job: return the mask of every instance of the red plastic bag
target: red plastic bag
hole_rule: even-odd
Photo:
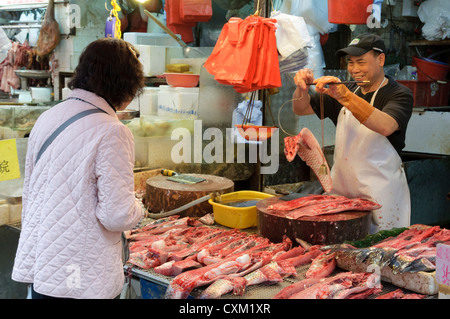
[[[278,53],[276,44],[275,29],[276,20],[254,16],[249,16],[244,20],[237,18],[232,18],[224,26],[214,49],[204,66],[214,77],[221,84],[232,85],[237,92],[244,93],[266,88],[281,87],[281,77],[279,68]]]
[[[180,0],[180,17],[182,21],[187,22],[208,22],[211,18],[213,13],[212,8],[212,0]]]
[[[185,43],[190,43],[194,41],[194,38],[192,29],[197,24],[194,22],[184,22],[181,17],[180,13],[181,11],[180,0],[166,0],[165,4],[166,18],[166,24],[169,29],[176,34],[179,34]]]

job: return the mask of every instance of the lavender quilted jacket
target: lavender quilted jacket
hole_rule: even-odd
[[[13,280],[26,283],[33,283],[35,291],[49,296],[75,298],[113,298],[119,294],[124,284],[124,279],[122,258],[121,233],[134,227],[139,221],[142,215],[141,206],[134,196],[134,181],[132,168],[134,163],[134,146],[133,137],[128,128],[119,121],[113,110],[104,100],[93,93],[75,88],[71,96],[92,103],[108,113],[91,114],[71,124],[49,146],[35,166],[34,162],[43,141],[65,121],[75,114],[94,107],[88,103],[78,100],[68,100],[54,106],[39,117],[30,135],[27,151],[23,195],[22,227],[12,275]]]

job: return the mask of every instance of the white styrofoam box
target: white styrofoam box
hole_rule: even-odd
[[[194,119],[198,117],[198,110],[199,88],[190,88],[174,87],[162,85],[158,94],[158,108],[157,112],[158,116],[173,118]]]
[[[166,64],[167,64],[171,63],[172,59],[179,59],[184,57],[183,50],[183,48],[179,46],[168,46],[170,47],[166,47]]]
[[[155,33],[133,32],[124,32],[123,35],[123,39],[128,42],[134,45],[148,45],[169,46],[179,46],[178,42],[169,35],[165,33]],[[180,38],[182,36],[176,35]]]
[[[158,97],[159,87],[146,87],[148,88],[144,88],[144,91],[139,98],[140,98],[140,114],[144,115],[148,115],[157,114],[158,106]]]
[[[160,85],[159,87],[158,98],[158,107],[157,112],[158,116],[166,117],[170,117],[175,114],[176,107],[175,102],[176,104],[176,93],[175,88],[172,87],[168,85]]]
[[[200,74],[200,72],[202,65],[206,62],[207,58],[173,58],[168,62],[171,64],[176,64],[181,63],[190,65],[190,71],[194,73],[195,74]]]
[[[161,33],[165,34],[165,30],[164,30],[155,22],[150,18],[148,19],[147,28],[147,33]],[[160,13],[150,12],[161,24],[166,25],[166,23],[165,18],[163,13]]]
[[[177,87],[176,89],[177,96],[177,100],[175,104],[176,106],[176,117],[181,118],[192,118],[194,119],[198,117],[198,109],[199,89],[198,87],[188,88],[181,87]]]
[[[0,225],[4,225],[9,223],[9,205],[7,204],[3,204],[1,205],[0,206]]]
[[[9,206],[9,223],[14,224],[12,223],[17,223],[21,221],[22,209],[22,203],[18,203],[20,204],[13,204]]]
[[[140,53],[139,59],[143,65],[144,69],[144,76],[151,76],[162,75],[165,70],[165,66],[166,56],[165,47],[161,46],[149,45],[135,45],[136,49],[138,49]]]
[[[132,101],[126,108],[129,109],[139,110],[141,115],[152,115],[157,114],[158,104],[158,97],[159,87],[143,87],[143,93],[139,96],[135,97]]]

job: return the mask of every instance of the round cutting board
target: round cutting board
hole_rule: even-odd
[[[369,234],[370,217],[371,213],[366,211],[362,212],[354,211],[344,212],[319,216],[305,216],[298,219],[290,219],[267,212],[267,206],[283,201],[277,197],[272,197],[259,201],[256,205],[258,218],[257,219],[257,225],[259,234],[273,242],[281,242],[284,235],[288,236],[293,242],[296,242],[296,238],[301,239],[311,244],[335,244],[342,243],[347,240],[351,241],[363,238]]]
[[[214,192],[218,192],[221,194],[232,192],[234,189],[234,182],[229,179],[220,176],[200,174],[183,174],[191,176],[206,179],[201,182],[193,184],[185,184],[169,180],[165,176],[161,175],[153,177],[147,179],[146,184],[146,192],[144,202],[145,207],[152,213],[157,213],[170,211],[193,201]],[[185,216],[199,217],[212,212],[212,207],[207,200],[176,215]]]

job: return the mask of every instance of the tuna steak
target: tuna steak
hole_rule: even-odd
[[[323,195],[307,195],[309,196],[302,197],[287,201],[281,201],[271,205],[266,208],[269,210],[277,210],[288,211],[315,204],[319,204],[319,203],[323,204],[328,202],[347,199],[347,198],[343,196]]]
[[[297,219],[304,216],[315,216],[320,215],[331,214],[346,211],[368,211],[375,210],[381,208],[381,206],[375,202],[360,198],[356,198],[354,199],[336,200],[328,202],[329,203],[316,204],[303,207],[291,211],[286,214],[286,217],[292,219]]]

